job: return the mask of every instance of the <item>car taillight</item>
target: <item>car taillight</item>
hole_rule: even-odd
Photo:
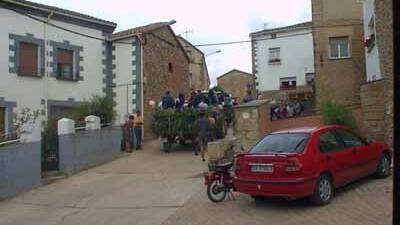
[[[286,165],[285,166],[285,171],[288,172],[296,172],[300,171],[302,166],[298,160],[296,159],[290,159]]]
[[[236,159],[235,157],[234,165],[234,169],[235,173],[239,172],[241,168],[240,167],[240,162],[237,157]]]

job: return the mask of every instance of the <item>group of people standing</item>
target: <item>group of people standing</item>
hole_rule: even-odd
[[[209,90],[206,94],[200,90],[190,92],[190,97],[186,98],[184,94],[179,94],[177,99],[174,98],[170,91],[167,91],[164,96],[162,96],[159,106],[162,109],[174,109],[181,112],[185,108],[190,108],[198,110],[199,114],[199,118],[195,122],[195,129],[197,133],[193,140],[194,148],[194,154],[198,155],[200,151],[202,160],[205,161],[205,156],[207,149],[208,142],[217,139],[224,138],[224,129],[220,126],[224,126],[223,121],[221,125],[221,117],[222,115],[228,125],[232,122],[233,118],[232,106],[234,105],[232,98],[232,96],[224,92],[217,93],[213,90]],[[211,110],[209,114],[206,113],[207,109]]]
[[[293,102],[295,103],[289,103],[283,102],[279,105],[272,105],[271,108],[270,117],[271,115],[271,120],[275,120],[293,117],[299,116],[303,114],[304,112],[304,106],[298,101]]]
[[[123,131],[122,150],[126,151],[127,152],[131,153],[134,149],[139,150],[142,148],[142,134],[143,118],[141,115],[141,111],[137,110],[135,115],[132,114],[127,116],[127,118],[124,124],[123,125]]]
[[[220,93],[216,94],[212,89],[208,93],[204,93],[200,90],[191,92],[188,99],[184,94],[180,93],[176,99],[171,93],[170,91],[166,91],[165,95],[161,99],[159,107],[163,109],[167,109],[176,108],[177,110],[181,110],[185,107],[193,108],[197,108],[201,105],[212,106],[217,106],[223,102],[230,103],[229,98],[231,97],[225,93]],[[224,102],[226,98],[228,101]]]

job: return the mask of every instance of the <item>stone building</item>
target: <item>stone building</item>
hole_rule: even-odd
[[[317,107],[321,106],[322,102],[330,100],[348,107],[356,108],[360,106],[360,85],[365,82],[366,78],[365,73],[365,59],[363,41],[362,3],[357,0],[312,0],[312,9],[313,29],[316,84],[316,93]]]
[[[204,53],[199,49],[192,44],[187,40],[180,36],[178,36],[178,39],[185,50],[190,59],[189,70],[190,70],[189,77],[189,83],[190,89],[195,90],[207,90],[210,86],[210,80],[207,67]]]
[[[393,30],[392,1],[388,0],[363,0],[363,7],[364,33],[364,38],[366,62],[366,76],[367,82],[361,86],[361,99],[364,122],[365,129],[368,135],[377,140],[383,140],[393,146],[393,56]]]
[[[170,27],[176,21],[155,23],[119,32],[113,34],[110,39],[112,43],[112,57],[114,60],[114,69],[116,76],[113,80],[114,85],[113,92],[115,93],[116,109],[120,115],[125,115],[139,110],[143,111],[144,123],[144,130],[145,138],[155,138],[150,128],[152,117],[152,113],[155,109],[149,104],[150,100],[158,102],[167,90],[171,91],[176,97],[179,93],[189,93],[189,66],[190,60],[183,47]]]
[[[255,80],[253,75],[252,74],[235,69],[232,70],[218,77],[217,76],[217,80],[218,86],[222,87],[223,90],[228,93],[232,94],[232,97],[237,99],[240,102],[242,102],[247,93],[247,90],[250,89],[254,94],[256,93],[255,88]]]

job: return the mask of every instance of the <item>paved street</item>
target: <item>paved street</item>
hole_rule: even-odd
[[[0,225],[66,225],[73,224],[92,225],[154,224],[173,225],[227,224],[278,225],[301,224],[348,225],[385,225],[391,223],[391,179],[379,180],[368,178],[340,190],[331,205],[323,207],[310,206],[305,200],[290,202],[279,200],[269,200],[257,203],[247,196],[242,194],[236,194],[236,200],[215,204],[208,201],[200,173],[206,169],[206,165],[188,151],[182,150],[167,154],[160,152],[158,141],[146,143],[144,151],[139,151],[108,164],[101,166],[49,185],[44,186],[4,202],[0,202]]]
[[[208,200],[204,191],[202,191],[193,196],[190,200],[162,225],[246,225],[250,224],[255,225],[361,225],[387,225],[391,224],[392,212],[392,194],[391,177],[384,180],[377,180],[368,178],[339,190],[336,196],[330,205],[322,207],[316,207],[311,205],[305,200],[294,201],[290,202],[282,200],[268,200],[261,202],[256,202],[248,196],[241,194],[236,194],[236,201],[227,201],[218,204],[212,203]]]
[[[193,156],[189,150],[163,154],[159,149],[159,142],[145,143],[145,150],[134,152],[130,156],[121,158],[108,164],[86,171],[71,177],[34,190],[7,201],[0,203],[0,225],[7,225],[69,225],[92,225],[122,225],[127,224],[142,225],[160,224],[179,208],[195,193],[203,188],[199,173],[207,167],[200,159]]]

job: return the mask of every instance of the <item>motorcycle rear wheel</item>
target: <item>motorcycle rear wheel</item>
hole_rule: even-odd
[[[223,186],[219,180],[213,180],[207,187],[207,193],[208,197],[212,202],[217,203],[221,202],[222,201],[226,198],[227,193],[225,188]]]

